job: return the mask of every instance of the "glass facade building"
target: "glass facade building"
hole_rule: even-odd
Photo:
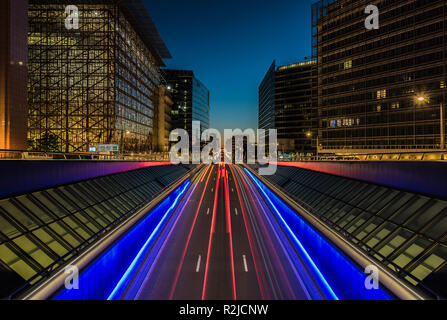
[[[158,96],[157,91],[161,81],[160,67],[164,65],[162,59],[171,57],[166,47],[141,0],[121,1],[57,1],[31,0],[29,6],[29,110],[28,139],[33,140],[41,139],[44,135],[52,134],[58,138],[59,151],[68,152],[87,152],[90,146],[101,144],[119,144],[121,152],[146,152],[153,149],[154,117]],[[65,23],[67,16],[65,10],[67,5],[74,5],[79,9],[79,29],[67,29]]]
[[[183,129],[187,131],[191,138],[192,130],[192,121],[200,121],[201,125],[201,132],[202,132],[210,127],[210,95],[209,91],[202,82],[197,79],[192,71],[184,70],[175,70],[165,69],[163,72],[167,85],[168,91],[171,96],[173,103],[171,114],[172,129]]]
[[[276,129],[278,140],[278,151],[284,153],[297,153],[301,155],[312,155],[316,153],[317,115],[316,88],[317,79],[316,60],[305,61],[284,66],[277,67],[275,62],[272,64],[259,88],[259,129]]]
[[[370,152],[387,152],[409,150],[438,150],[445,146],[445,121],[441,121],[441,110],[445,104],[446,74],[446,16],[447,2],[442,0],[383,0],[379,1],[323,0],[314,4],[312,9],[313,53],[318,62],[318,81],[319,139],[321,146],[321,152],[337,153]],[[368,4],[375,4],[379,10],[379,30],[368,30],[365,26],[365,20],[369,16],[363,12]]]

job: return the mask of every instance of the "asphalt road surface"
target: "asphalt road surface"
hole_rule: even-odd
[[[191,185],[170,218],[159,238],[155,247],[150,250],[134,275],[121,299],[159,300],[164,299],[212,300],[309,299],[321,299],[322,296],[305,266],[277,221],[274,214],[251,179],[239,165],[206,165],[192,178]]]

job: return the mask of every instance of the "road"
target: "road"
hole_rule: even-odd
[[[239,165],[205,165],[192,179],[190,188],[174,211],[157,242],[156,246],[149,251],[120,299],[158,300],[165,299],[211,300],[310,299],[323,299],[322,295],[293,246],[280,227],[273,213],[250,178]]]

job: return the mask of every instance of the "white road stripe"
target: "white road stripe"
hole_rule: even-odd
[[[214,188],[212,188],[211,192],[214,192]]]
[[[196,269],[196,273],[198,273],[200,269],[201,260],[201,256],[199,253]]]
[[[234,189],[232,187],[232,192],[234,192]]]
[[[245,272],[248,272],[248,268],[246,259],[246,255],[241,256],[243,257],[243,260]]]
[[[209,207],[207,210],[207,213],[205,214],[209,215],[210,209]]]
[[[237,216],[238,215],[238,211],[236,207],[235,209],[235,215]]]

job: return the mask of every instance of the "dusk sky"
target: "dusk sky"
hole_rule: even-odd
[[[228,128],[257,128],[258,100],[258,87],[273,60],[277,59],[277,64],[281,65],[298,62],[311,55],[311,6],[315,1],[305,0],[169,0],[145,0],[148,9],[174,59],[166,60],[168,68],[193,70],[197,78],[207,86],[211,94],[211,127],[221,130]]]

